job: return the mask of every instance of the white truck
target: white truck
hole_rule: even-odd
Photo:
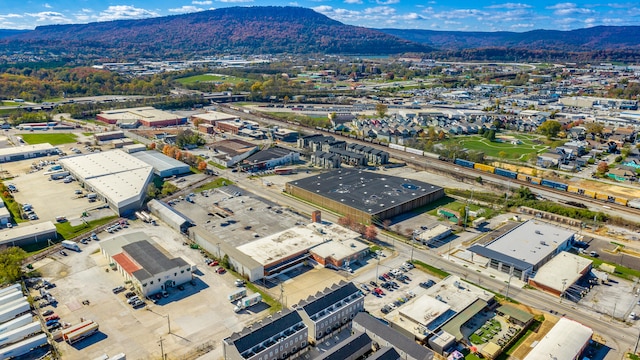
[[[231,302],[233,302],[242,298],[246,296],[247,290],[246,292],[246,288],[242,288],[233,292],[228,295],[228,300]]]
[[[244,298],[243,298],[239,300],[234,308],[234,312],[236,312],[237,313],[262,301],[262,299],[261,294],[257,293]]]
[[[68,240],[65,240],[61,242],[61,244],[62,246],[67,249],[72,250],[79,252],[81,251],[79,246],[76,242]]]

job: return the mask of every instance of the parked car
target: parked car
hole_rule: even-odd
[[[125,295],[126,298],[128,299],[135,296],[137,295],[133,292],[127,292]]]
[[[54,314],[54,311],[52,310],[47,310],[41,314],[44,316],[48,316]]]
[[[64,256],[67,256],[67,254],[64,250],[60,250],[59,253]]]
[[[125,287],[123,286],[119,286],[117,287],[112,289],[112,292],[115,294],[119,293],[125,290]]]
[[[62,325],[62,324],[58,322],[56,322],[52,324],[48,326],[47,325],[47,330],[50,331],[56,330],[57,329],[63,326]]]
[[[134,297],[130,297],[127,301],[128,304],[133,304],[135,302],[140,300],[138,296],[132,296]]]
[[[235,286],[240,287],[244,286],[245,285],[245,281],[241,279],[236,279],[234,283],[235,283]]]
[[[225,269],[222,267],[218,267],[216,270],[216,271],[218,274],[222,274],[226,273],[226,269]]]
[[[374,281],[370,281],[369,284],[375,287],[377,287],[377,283]]]
[[[59,318],[60,317],[56,314],[54,314],[45,318],[45,321],[58,320]]]
[[[59,320],[58,319],[54,319],[52,320],[48,320],[45,325],[48,327],[54,324],[59,322]]]

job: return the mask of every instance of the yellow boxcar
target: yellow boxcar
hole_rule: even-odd
[[[607,194],[597,193],[596,194],[595,198],[599,200],[609,201],[608,200],[609,196]]]
[[[476,163],[474,166],[474,168],[479,170],[491,173],[494,173],[495,171],[495,167],[484,164]]]
[[[573,186],[568,186],[567,191],[567,192],[574,193],[579,193],[579,189],[577,187]]]
[[[528,175],[522,174],[518,174],[517,177],[518,180],[525,181],[529,182],[530,181],[530,177]]]
[[[615,199],[615,203],[620,205],[627,206],[628,200],[628,199],[620,197],[616,197]]]
[[[584,190],[584,191],[583,195],[587,196],[591,198],[595,198],[596,194],[595,191],[589,190]]]
[[[534,184],[540,184],[542,179],[538,177],[531,177],[531,178],[530,182]]]

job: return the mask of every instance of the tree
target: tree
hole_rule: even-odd
[[[338,220],[338,224],[344,227],[351,228],[352,228],[355,222],[352,218],[348,216],[343,216],[345,217],[340,217]]]
[[[156,144],[155,142],[151,142],[153,143],[149,144],[149,149],[151,150],[155,150],[156,148]]]
[[[378,233],[376,226],[372,224],[371,224],[365,228],[364,237],[368,240],[373,240],[377,237]]]
[[[200,171],[204,171],[207,167],[207,163],[204,161],[200,161],[199,163],[198,161],[197,169]]]
[[[504,160],[508,155],[505,151],[501,151],[498,153],[498,157]]]
[[[518,198],[524,200],[535,200],[536,196],[531,192],[530,188],[523,186],[521,186],[516,192]]]
[[[376,112],[379,117],[384,117],[386,114],[388,110],[388,106],[384,104],[380,103],[377,103],[375,107]]]
[[[548,120],[538,127],[538,132],[544,135],[548,138],[552,138],[556,136],[560,131],[562,127],[560,123],[558,121],[552,120]]]
[[[0,252],[0,283],[5,284],[13,283],[21,279],[22,273],[21,267],[23,261],[27,256],[26,252],[22,249],[18,247],[10,247],[1,251]]]
[[[585,129],[587,133],[597,135],[601,135],[604,129],[603,125],[599,123],[595,122],[590,122],[584,124]]]
[[[609,167],[607,163],[608,162],[602,161],[598,164],[597,168],[596,173],[600,175],[601,176],[608,172],[609,168]]]
[[[155,198],[159,193],[160,192],[157,187],[152,181],[148,186],[147,189],[147,196],[150,198]]]
[[[178,191],[179,190],[178,187],[173,184],[169,182],[165,182],[162,187],[162,191],[161,192],[162,196],[167,196],[172,194]]]
[[[197,147],[205,144],[205,140],[200,136],[200,134],[189,129],[187,129],[178,133],[176,137],[176,143],[175,141],[177,147],[182,148],[193,146]]]

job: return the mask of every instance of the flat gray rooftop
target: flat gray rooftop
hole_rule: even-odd
[[[297,180],[290,182],[292,185],[363,211],[374,214],[387,210],[434,192],[441,191],[441,187],[420,181],[373,172],[354,169],[339,169]]]
[[[524,263],[535,266],[550,255],[555,252],[557,248],[564,245],[566,241],[573,239],[574,231],[566,229],[543,222],[535,220],[529,220],[524,223],[485,245],[484,248],[488,250],[487,254],[483,254],[483,246],[474,246],[469,249],[484,256],[491,254],[490,259],[499,256],[505,257],[505,262],[513,262]]]

